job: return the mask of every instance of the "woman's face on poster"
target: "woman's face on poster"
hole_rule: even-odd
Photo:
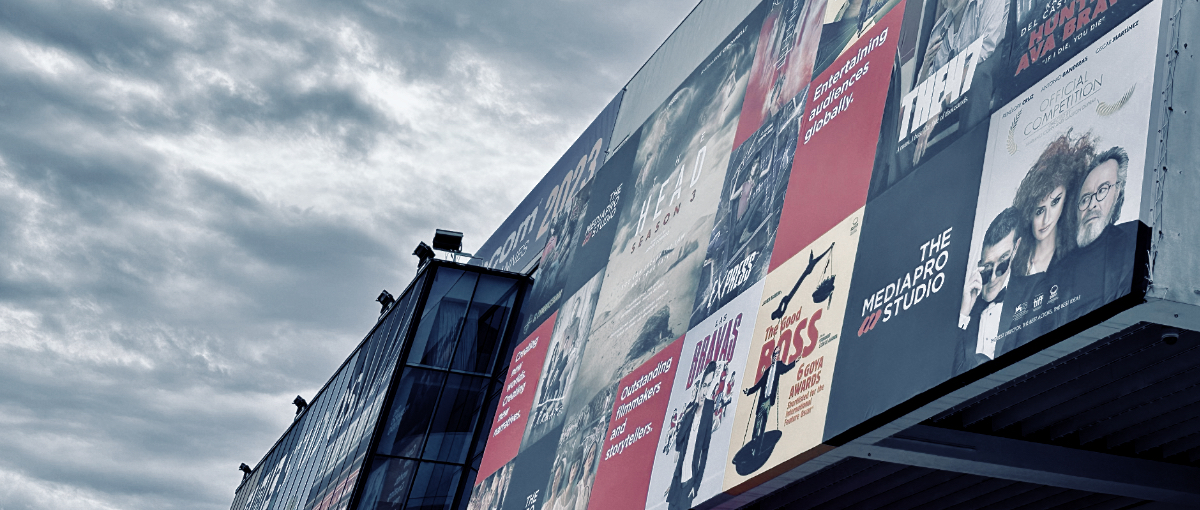
[[[1039,202],[1032,215],[1032,229],[1034,236],[1039,242],[1052,239],[1056,232],[1057,224],[1062,212],[1065,201],[1065,187],[1057,186]]]

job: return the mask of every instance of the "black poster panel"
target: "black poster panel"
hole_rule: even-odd
[[[868,200],[872,200],[889,187],[912,172],[913,168],[949,146],[963,134],[988,119],[991,112],[1000,105],[999,88],[1004,79],[1004,66],[1010,52],[1009,20],[1011,0],[909,0],[900,41],[912,43],[912,48],[902,48],[897,53],[879,138]]]
[[[540,508],[546,499],[545,490],[558,446],[560,431],[554,431],[522,452],[513,462],[511,478],[507,483],[506,491],[503,497],[503,509],[508,510],[523,510]]]
[[[573,198],[593,177],[604,161],[623,95],[623,90],[612,100],[501,225],[476,252],[478,259],[471,262],[497,269],[518,272],[523,270],[539,257],[545,256],[544,248],[551,237],[551,225],[563,215],[568,214],[573,206]]]
[[[1049,75],[1087,47],[1101,38],[1151,1],[1149,0],[1016,0],[1010,12],[1011,19],[1010,36],[1013,41],[1012,52],[1004,66],[1005,74],[1003,94],[1001,104],[1019,96],[1041,79]]]
[[[828,439],[950,378],[957,348],[957,321],[987,138],[987,123],[982,124],[866,206],[857,258],[832,383],[824,439]]]
[[[803,92],[786,103],[738,148],[733,151],[726,174],[705,259],[702,267],[689,327],[694,327],[766,275],[779,225],[780,217],[797,145],[801,120],[805,111],[803,100],[808,95]]]
[[[620,213],[629,202],[633,185],[631,178],[641,132],[640,128],[633,133],[597,172],[595,177],[584,185],[572,200],[572,208],[551,225],[549,238],[543,250],[542,259],[534,276],[534,283],[524,304],[525,318],[521,335],[526,335],[554,311],[561,307],[564,297],[573,295],[607,264]]]

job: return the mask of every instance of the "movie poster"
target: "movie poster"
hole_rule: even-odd
[[[552,314],[528,337],[514,348],[509,368],[493,420],[488,430],[487,445],[478,469],[477,481],[482,480],[513,459],[519,450],[534,402],[537,387],[555,326],[557,314]]]
[[[860,244],[837,356],[838,368],[832,379],[824,439],[828,439],[950,378],[957,344],[956,324],[947,320],[959,307],[974,215],[987,140],[987,123],[982,123],[870,203],[865,209]]]
[[[592,400],[600,390],[614,385],[620,378],[687,331],[699,277],[731,153],[733,138],[764,9],[761,4],[683,83],[644,124],[630,184],[622,194],[630,193],[628,205],[617,217],[617,228],[588,345],[596,346],[585,351],[583,365],[567,408],[570,414]]]
[[[732,488],[819,445],[822,440],[826,412],[847,303],[848,292],[859,243],[863,214],[861,208],[767,275],[757,308],[752,340],[743,378],[734,397],[738,403],[734,415],[735,434],[729,447],[724,488]]]
[[[915,166],[947,147],[960,136],[987,119],[992,110],[999,107],[998,88],[1005,79],[1005,64],[1011,45],[1008,37],[1010,0],[912,0],[901,39],[912,45],[912,51],[899,51],[893,71],[879,139],[869,199],[873,199],[889,186],[910,173]]]
[[[819,42],[826,0],[772,0],[760,32],[733,146],[738,148],[761,127],[766,120],[774,118],[780,110],[794,101],[803,102],[807,88],[812,79],[817,47]],[[793,103],[792,110],[798,110]]]
[[[679,359],[681,364],[670,387],[670,402],[659,428],[661,432],[656,449],[646,502],[647,510],[663,510],[689,508],[722,492],[730,441],[736,428],[733,416],[750,346],[759,299],[762,294],[763,282],[759,281],[687,333]]]
[[[1152,108],[1155,59],[1161,3],[1156,1],[1126,21],[998,113],[993,119],[971,246],[972,258],[979,262],[969,265],[960,322],[977,335],[979,345],[974,351],[989,359],[1009,351],[1131,291],[1149,117]],[[999,309],[999,316],[988,320]]]
[[[857,45],[866,34],[898,5],[902,5],[904,0],[825,0],[822,28],[814,66],[814,74],[820,74],[833,67],[834,61],[845,55],[850,54],[848,50],[852,45]],[[902,6],[897,12],[904,11]],[[893,38],[899,34],[892,33]]]
[[[1147,4],[1150,0],[1016,0],[1013,10],[1013,49],[1005,65],[1005,88],[1003,97],[1005,101],[1016,97],[1032,87],[1038,81],[1054,72],[1093,43],[1108,38],[1110,31],[1119,25],[1127,26],[1124,21]]]
[[[541,501],[520,508],[526,509],[558,510],[586,508],[590,499],[597,466],[602,454],[602,447],[605,439],[616,391],[614,386],[599,391],[588,404],[566,418],[553,460],[550,477],[544,488]]]
[[[802,122],[779,226],[782,233],[776,240],[770,261],[770,271],[799,252],[865,204],[879,128],[903,13],[903,7],[894,9],[866,31],[835,64],[815,78],[810,86],[810,96]]]
[[[755,133],[733,152],[727,171],[698,285],[690,323],[693,327],[765,277],[775,241],[804,111],[801,95],[785,104]]]
[[[562,425],[566,408],[566,402],[571,393],[573,383],[578,373],[587,338],[604,274],[602,270],[565,302],[559,310],[553,314],[553,328],[536,388],[533,405],[529,412],[522,445],[527,446],[539,441],[547,432]]]
[[[623,378],[619,383],[602,449],[589,504],[589,508],[639,508],[645,505],[650,484],[651,469],[659,436],[663,433],[662,421],[671,397],[671,386],[677,372],[681,369],[680,353],[684,340],[682,336]]]
[[[572,200],[604,162],[623,95],[623,90],[608,105],[501,225],[478,250],[472,264],[478,263],[487,267],[520,273],[539,258],[550,255],[544,251],[552,223],[573,206]]]

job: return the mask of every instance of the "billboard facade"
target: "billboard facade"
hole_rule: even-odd
[[[623,145],[594,170],[586,164],[544,222],[546,235],[521,335],[469,508],[483,509],[692,508],[723,493],[740,493],[813,456],[853,428],[939,385],[1029,344],[1134,291],[1142,180],[1147,159],[1161,1],[1081,0],[1066,3],[1017,0],[766,0],[750,13]]]

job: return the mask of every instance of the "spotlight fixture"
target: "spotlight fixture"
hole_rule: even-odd
[[[383,314],[395,301],[393,296],[386,290],[382,290],[376,301],[381,304],[381,309],[380,314]]]
[[[243,478],[244,479],[248,477],[253,473],[253,469],[245,463],[240,463],[239,469],[244,473]]]
[[[1173,328],[1164,329],[1161,334],[1161,340],[1168,345],[1175,345],[1178,341],[1180,337],[1180,331]]]
[[[293,403],[296,407],[296,414],[297,418],[305,409],[307,409],[309,404],[298,394],[293,401]]]
[[[457,253],[461,252],[462,246],[462,241],[463,233],[440,229],[436,229],[433,241],[433,248],[439,250]]]
[[[419,246],[414,250],[413,254],[419,258],[418,268],[423,267],[427,262],[435,257],[434,251],[425,242],[420,242]]]

